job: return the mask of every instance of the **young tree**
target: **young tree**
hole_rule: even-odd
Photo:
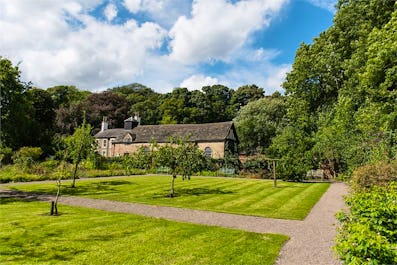
[[[171,191],[169,195],[171,198],[175,196],[174,184],[177,174],[182,174],[184,179],[190,179],[190,175],[195,171],[199,171],[202,165],[201,161],[204,161],[204,155],[197,147],[194,142],[187,142],[187,139],[177,138],[170,138],[170,142],[163,145],[159,145],[156,154],[156,161],[157,165],[170,168],[172,177],[171,187]]]
[[[76,129],[73,135],[69,136],[65,138],[66,146],[67,153],[69,158],[73,161],[74,167],[72,187],[75,187],[75,181],[78,167],[81,161],[89,156],[93,152],[95,152],[95,140],[91,133],[91,125],[86,123],[84,120],[82,125]]]

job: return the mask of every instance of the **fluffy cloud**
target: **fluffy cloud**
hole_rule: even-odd
[[[261,28],[269,24],[272,17],[279,11],[285,0],[254,0],[240,1],[234,4],[226,0],[198,0],[193,2],[191,17],[181,16],[174,25],[169,34],[171,38],[170,47],[172,51],[171,56],[174,60],[187,63],[192,63],[209,61],[213,59],[228,60],[230,55],[245,43],[252,32]]]
[[[44,87],[63,84],[77,84],[80,88],[93,90],[106,87],[112,84],[129,82],[140,73],[142,66],[152,50],[156,50],[161,46],[167,32],[155,23],[144,23],[138,26],[137,22],[131,19],[121,25],[114,25],[102,22],[87,14],[88,8],[96,5],[93,1],[78,1],[63,3],[65,1],[20,1],[1,1],[0,6],[0,35],[7,36],[0,44],[0,54],[16,62],[22,61],[20,66],[25,80],[31,81],[36,85]],[[104,10],[108,20],[112,20],[115,16],[116,8],[109,6]]]
[[[274,66],[268,61],[279,55],[278,51],[250,48],[249,37],[254,30],[265,28],[286,0],[248,0],[244,1],[212,0],[178,0],[178,5],[172,0],[126,0],[121,4],[117,1],[91,0],[73,0],[69,1],[53,0],[22,0],[0,1],[0,34],[3,38],[0,43],[0,55],[12,60],[14,64],[21,62],[19,66],[24,81],[32,81],[34,85],[44,88],[56,85],[71,84],[83,89],[98,91],[117,85],[139,82],[163,93],[171,91],[175,86],[183,86],[192,89],[198,89],[205,85],[220,83],[233,88],[252,83],[265,88],[278,89],[289,66]],[[208,64],[195,62],[219,60],[225,60],[225,69],[208,75]],[[134,21],[132,13],[143,12],[156,22]],[[121,18],[123,8],[127,8],[132,16]],[[164,48],[169,43],[170,51]],[[94,17],[94,13],[100,17]]]
[[[184,87],[189,89],[190,90],[199,90],[204,86],[210,86],[216,84],[218,84],[218,79],[216,78],[211,77],[202,75],[193,75],[188,78],[182,81],[182,82],[180,85],[180,87]]]
[[[292,66],[288,64],[284,64],[273,68],[269,73],[270,73],[265,80],[264,85],[264,87],[269,88],[270,88],[270,91],[282,91],[283,89],[281,86],[284,81],[285,81],[286,75],[286,74],[292,70]]]
[[[109,22],[113,20],[117,15],[118,11],[115,5],[110,3],[111,4],[108,4],[104,11],[105,16],[106,18]]]

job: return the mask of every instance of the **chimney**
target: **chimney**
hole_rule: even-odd
[[[139,123],[135,118],[131,117],[125,120],[124,121],[124,129],[127,130],[131,130],[139,125]]]
[[[106,115],[105,117],[104,115],[103,120],[101,124],[101,132],[107,130],[108,128],[108,124]]]
[[[134,120],[139,123],[137,124],[140,125],[141,119],[139,115],[139,112],[135,112],[134,115]]]

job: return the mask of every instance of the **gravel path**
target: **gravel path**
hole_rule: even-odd
[[[290,240],[284,246],[276,263],[278,265],[300,264],[309,265],[336,265],[341,263],[335,259],[332,249],[333,239],[336,234],[336,226],[335,213],[344,208],[343,195],[347,194],[347,188],[345,184],[341,183],[334,183],[330,187],[311,211],[305,220],[301,221],[276,219],[213,212],[180,208],[147,205],[87,198],[63,196],[59,198],[59,203],[74,206],[93,208],[108,211],[136,214],[142,215],[150,217],[161,218],[192,223],[233,228],[253,232],[282,234],[290,236]],[[0,189],[0,196],[5,197],[11,196],[35,199],[43,201],[49,201],[53,200],[53,196],[47,195],[38,195],[27,193],[4,190]]]

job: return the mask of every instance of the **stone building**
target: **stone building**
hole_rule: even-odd
[[[98,153],[106,157],[114,157],[121,156],[136,152],[139,148],[143,147],[149,149],[151,143],[155,142],[160,145],[169,142],[170,137],[180,137],[189,141],[196,143],[199,149],[203,151],[209,156],[213,158],[223,158],[226,152],[233,154],[238,154],[238,137],[233,122],[226,122],[199,124],[183,124],[161,125],[140,125],[140,119],[138,116],[129,118],[124,121],[124,128],[109,129],[107,121],[105,117],[102,123],[101,130],[95,136],[98,146]]]

